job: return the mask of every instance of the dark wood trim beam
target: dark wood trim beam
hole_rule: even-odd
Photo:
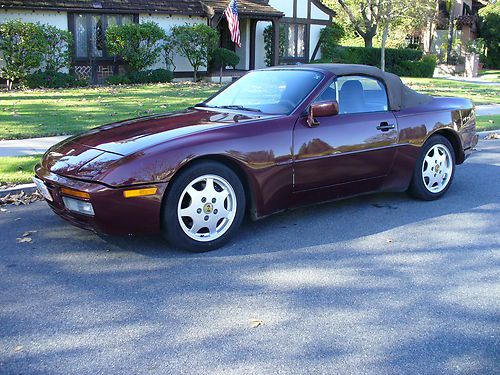
[[[279,48],[280,36],[279,38],[280,32],[280,19],[275,17],[272,21],[273,27],[273,51],[272,66],[276,66],[279,65]]]
[[[284,17],[280,20],[284,23],[298,23],[312,25],[316,25],[327,26],[331,25],[331,21],[327,20],[312,19],[300,18]]]

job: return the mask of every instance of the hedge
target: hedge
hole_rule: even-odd
[[[80,80],[70,74],[66,73],[50,71],[39,71],[26,75],[21,81],[22,85],[26,87],[31,89],[42,88],[59,88],[82,87],[89,85],[86,81]]]
[[[385,56],[386,60],[386,70],[399,75],[419,77],[432,77],[433,72],[436,64],[436,60],[433,56],[423,58],[423,51],[414,49],[400,49],[386,48]],[[323,50],[329,52],[322,56],[321,62],[349,63],[350,64],[361,64],[380,67],[381,49],[373,47],[358,47],[336,46]]]
[[[129,84],[133,83],[136,84],[159,83],[165,83],[173,81],[173,74],[170,70],[162,69],[156,69],[154,70],[148,70],[136,72],[131,73],[127,75],[114,75],[109,77],[106,81],[106,83],[111,85],[124,84]]]

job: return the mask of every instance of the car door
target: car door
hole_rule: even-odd
[[[395,153],[395,147],[398,137],[397,122],[389,107],[385,85],[375,78],[364,76],[343,76],[336,79],[315,101],[320,101],[336,99],[339,105],[339,115],[318,118],[319,126],[313,128],[309,127],[305,116],[299,119],[294,128],[293,146],[294,158],[294,191],[314,189],[342,184],[358,182],[368,190],[373,190],[373,184],[367,183],[367,180],[381,178],[390,172]],[[363,191],[362,187],[357,192]]]

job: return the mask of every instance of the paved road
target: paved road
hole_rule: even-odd
[[[103,238],[75,228],[54,216],[42,202],[0,213],[0,374],[109,374],[274,374],[498,374],[500,359],[500,141],[481,141],[477,152],[458,171],[449,194],[438,202],[418,202],[402,194],[381,194],[296,210],[254,223],[247,221],[234,244],[208,254],[190,254],[170,248],[158,238]],[[33,229],[33,243],[16,244],[15,238]],[[260,327],[251,328],[251,318],[264,321]]]

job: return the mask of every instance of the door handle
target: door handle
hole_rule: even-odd
[[[381,122],[379,126],[376,127],[376,129],[384,132],[387,131],[394,129],[395,129],[395,125],[394,123],[382,122]]]

